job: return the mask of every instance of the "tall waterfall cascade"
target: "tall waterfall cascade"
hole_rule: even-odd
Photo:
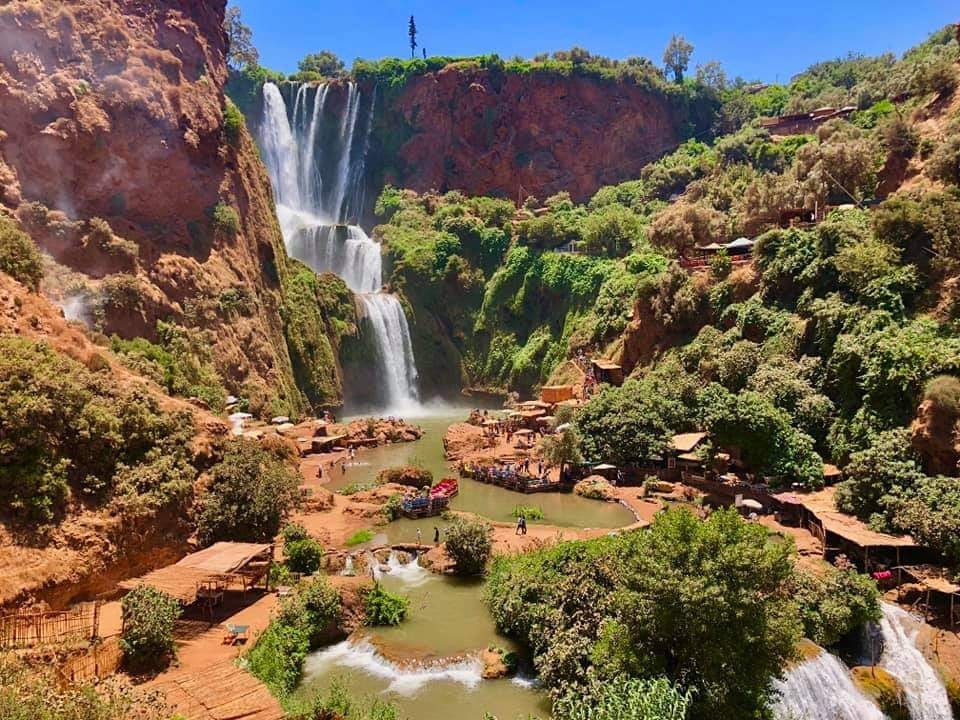
[[[785,678],[774,683],[778,696],[773,708],[775,717],[780,720],[887,720],[881,710],[855,686],[848,669],[837,657],[823,650],[817,656],[794,667],[787,672]]]
[[[401,411],[418,406],[417,374],[408,324],[402,305],[396,297],[383,291],[381,247],[354,221],[364,206],[364,167],[374,110],[373,97],[365,109],[359,86],[351,82],[345,86],[298,84],[284,85],[283,89],[270,82],[263,87],[263,115],[257,139],[272,185],[287,252],[316,271],[337,273],[357,296],[363,308],[363,331],[369,333],[380,386],[381,404],[387,409]]]
[[[889,603],[882,603],[883,616],[880,622],[884,648],[879,665],[899,681],[904,693],[911,720],[949,720],[953,717],[947,692],[939,675],[926,659],[916,643],[920,628],[920,622],[897,606]]]

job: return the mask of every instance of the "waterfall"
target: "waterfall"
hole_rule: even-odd
[[[363,97],[358,85],[349,81],[341,109],[333,99],[342,94],[342,86],[301,84],[284,86],[283,90],[271,82],[263,86],[263,117],[257,141],[274,190],[277,212],[288,253],[311,267],[316,272],[335,272],[357,296],[363,309],[362,332],[370,337],[377,374],[380,405],[390,410],[409,412],[418,408],[417,374],[407,319],[397,298],[381,290],[383,280],[381,247],[358,226],[344,224],[352,214],[362,211],[365,160],[373,118],[374,105],[371,97],[365,122],[359,120]]]
[[[395,297],[381,293],[368,293],[360,296],[366,318],[376,339],[375,359],[378,375],[382,379],[387,407],[406,412],[417,407],[416,391],[417,375],[408,325],[401,305]]]
[[[818,655],[794,667],[787,672],[785,678],[774,682],[775,691],[780,695],[773,704],[774,716],[779,720],[885,720],[885,716],[878,707],[856,688],[847,669],[839,659],[825,650]]]
[[[906,612],[897,606],[889,603],[882,603],[883,616],[880,623],[884,646],[884,650],[879,665],[899,681],[903,689],[912,720],[949,720],[953,717],[948,697],[944,685],[935,669],[931,666],[917,646],[916,641],[920,628],[920,623]]]

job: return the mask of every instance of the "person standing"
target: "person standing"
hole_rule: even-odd
[[[416,532],[417,542],[417,546],[420,547],[422,538],[420,528],[417,528]]]
[[[521,515],[520,519],[521,531],[521,535],[527,535],[527,524],[525,516]]]
[[[523,514],[520,514],[517,520],[517,525],[515,535],[519,535],[523,534],[524,530],[525,520]]]
[[[434,525],[434,541],[435,545],[439,545],[440,539],[440,531],[438,527]]]

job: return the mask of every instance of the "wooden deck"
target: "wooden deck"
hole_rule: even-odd
[[[231,659],[220,661],[198,672],[183,672],[172,675],[156,685],[165,695],[171,710],[189,720],[283,720],[284,714],[279,702],[257,678],[240,668]]]

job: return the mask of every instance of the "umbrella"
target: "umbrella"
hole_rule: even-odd
[[[534,432],[528,429],[522,429],[515,432],[514,435],[520,436],[521,435],[530,435]]]
[[[741,506],[751,510],[757,511],[761,511],[763,507],[761,503],[752,499],[748,498],[741,501]]]
[[[551,423],[555,420],[555,416],[545,416],[537,419],[537,422],[542,424],[546,424]]]
[[[593,467],[593,470],[612,470],[616,469],[616,466],[609,464],[603,463]]]
[[[750,248],[755,244],[754,241],[744,237],[742,237],[732,241],[726,245],[726,248],[731,249]]]
[[[564,423],[558,426],[557,426],[556,430],[560,432],[566,431],[567,429],[571,428],[571,424],[569,423]]]

